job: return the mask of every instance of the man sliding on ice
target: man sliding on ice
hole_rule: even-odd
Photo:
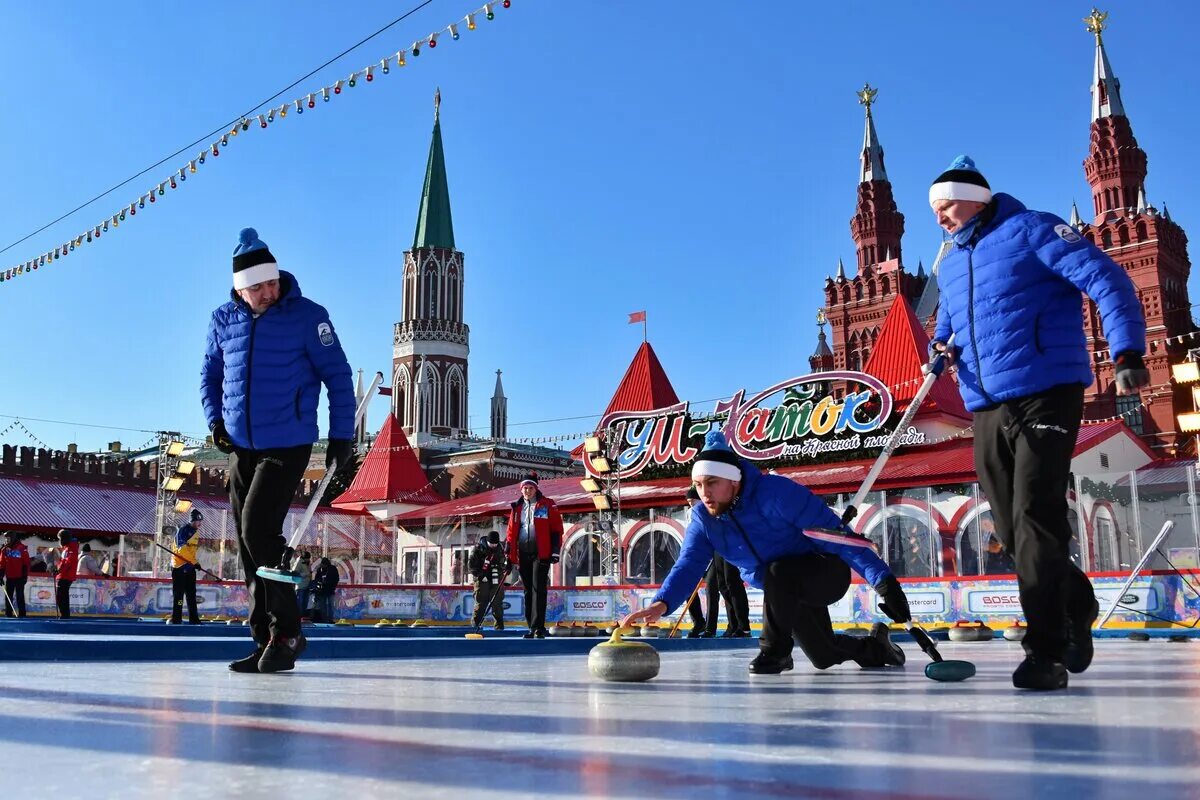
[[[852,659],[863,668],[904,665],[905,656],[901,648],[890,641],[887,625],[876,623],[866,638],[834,633],[827,607],[843,597],[849,587],[851,567],[870,583],[882,599],[884,612],[900,624],[911,620],[908,602],[897,580],[865,539],[846,533],[837,515],[806,488],[780,475],[762,475],[754,465],[736,456],[720,431],[710,431],[692,469],[692,481],[702,501],[694,510],[679,557],[649,607],[626,616],[621,625],[652,623],[685,601],[704,573],[715,552],[739,569],[746,582],[764,591],[764,622],[759,654],[749,665],[750,673],[776,674],[793,669],[792,648],[795,640],[815,667],[822,670]]]

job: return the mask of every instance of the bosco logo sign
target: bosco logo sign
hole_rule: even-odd
[[[1019,595],[1014,585],[1012,589],[990,590],[975,590],[967,592],[967,601],[966,606],[969,613],[991,615],[1018,615],[1022,613]]]
[[[589,621],[599,621],[613,618],[613,602],[610,594],[597,592],[568,592],[565,598],[565,611],[567,619]]]

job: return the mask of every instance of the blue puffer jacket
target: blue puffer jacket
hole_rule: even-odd
[[[317,414],[321,383],[327,387],[330,409],[329,438],[353,439],[355,403],[350,366],[324,308],[302,296],[298,283],[290,273],[280,272],[281,298],[257,319],[246,304],[232,291],[233,299],[216,309],[211,317],[201,375],[202,405],[210,428],[221,419],[236,447],[260,450],[311,444],[319,438]]]
[[[1094,379],[1084,334],[1081,291],[1097,303],[1109,349],[1114,356],[1126,351],[1145,353],[1145,319],[1133,284],[1123,269],[1056,215],[1028,210],[1009,194],[994,195],[994,216],[984,223],[968,245],[953,247],[942,261],[938,275],[940,302],[934,340],[944,342],[954,332],[960,390],[967,408],[974,411],[1068,383],[1090,385]]]
[[[838,556],[873,586],[891,574],[889,568],[873,551],[865,539],[860,545],[852,539],[840,543],[809,537],[802,532],[807,528],[844,529],[838,516],[808,489],[783,476],[763,474],[750,462],[743,460],[740,466],[743,474],[739,499],[731,510],[714,518],[702,504],[695,504],[679,557],[653,600],[666,603],[668,613],[687,599],[704,574],[715,552],[738,567],[744,581],[761,590],[766,567],[772,562],[787,557],[817,552]]]

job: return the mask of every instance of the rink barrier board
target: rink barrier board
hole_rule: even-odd
[[[985,580],[955,578],[902,580],[914,617],[924,625],[982,620],[999,629],[1022,617],[1015,576],[1002,576]],[[433,624],[467,624],[475,606],[470,587],[423,587],[351,585],[337,589],[334,612],[339,619],[358,624],[373,624],[381,620],[425,620]],[[163,617],[172,611],[171,583],[166,579],[80,578],[70,588],[72,614],[120,618]],[[1146,613],[1184,624],[1200,618],[1200,597],[1192,593],[1178,573],[1154,572],[1138,578],[1120,601],[1129,608],[1118,609],[1109,625],[1158,627],[1161,623]],[[600,586],[549,589],[546,622],[608,623],[649,604],[657,589],[638,586]],[[205,617],[244,617],[247,605],[247,590],[243,583],[206,581],[197,583],[198,611]],[[829,607],[834,625],[866,625],[884,619],[875,609],[878,601],[869,585],[854,582],[844,597]],[[51,617],[55,614],[53,581],[49,577],[33,576],[25,587],[28,611],[35,616]],[[1114,600],[1127,574],[1102,573],[1091,576],[1103,614]],[[505,617],[513,622],[524,621],[522,590],[509,588],[505,596]],[[751,623],[761,623],[762,591],[748,588]],[[719,619],[724,622],[724,608],[719,609]]]

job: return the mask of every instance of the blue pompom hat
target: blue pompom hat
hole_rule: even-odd
[[[929,201],[931,206],[942,200],[963,200],[990,203],[992,196],[990,186],[969,156],[961,155],[954,159],[950,165],[933,183],[929,192]]]
[[[240,231],[238,244],[233,252],[233,289],[241,290],[261,283],[279,278],[279,270],[275,259],[264,242],[259,239],[255,228],[245,228]]]
[[[728,444],[722,431],[714,429],[706,434],[704,446],[693,464],[691,475],[693,480],[704,477],[713,476],[736,481],[740,481],[742,477],[739,458]]]

